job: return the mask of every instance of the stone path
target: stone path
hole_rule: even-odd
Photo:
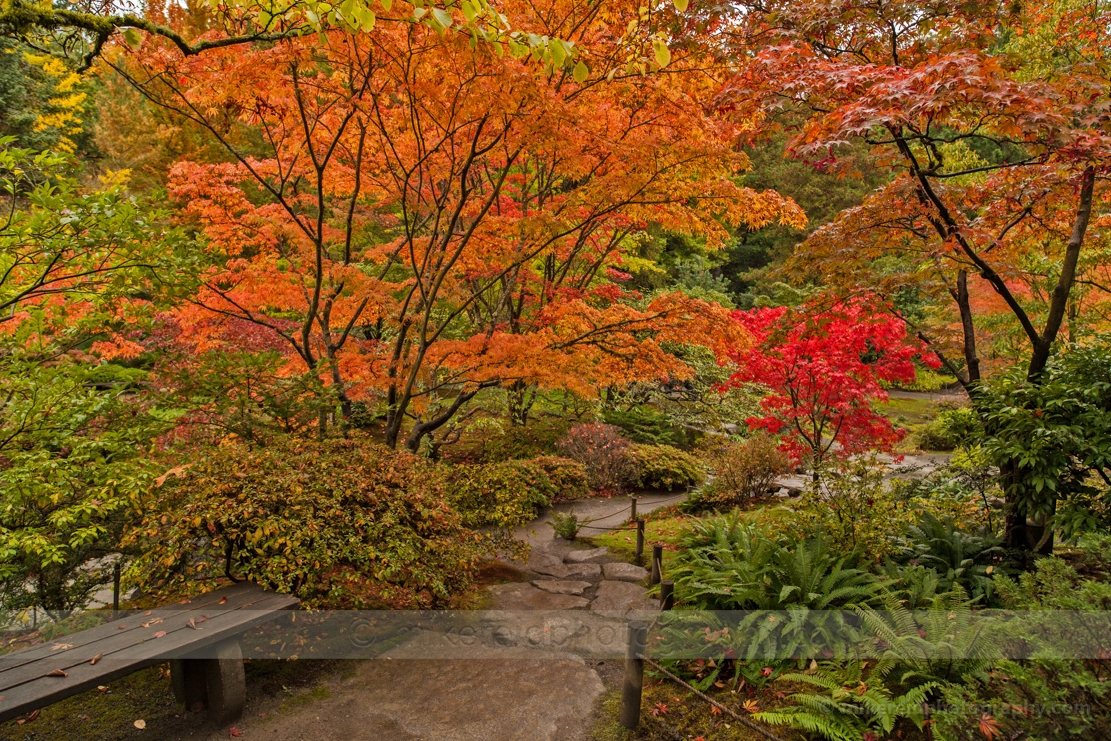
[[[237,726],[244,739],[279,739],[283,741],[489,741],[584,741],[588,738],[597,699],[606,690],[598,673],[598,656],[620,656],[624,650],[626,619],[635,611],[655,611],[658,603],[647,596],[647,569],[620,561],[605,549],[555,538],[546,516],[517,531],[534,546],[528,562],[512,564],[526,574],[528,580],[490,586],[495,607],[476,615],[475,641],[470,645],[446,644],[442,634],[430,630],[386,653],[382,659],[360,662],[349,675],[332,677],[313,693],[319,698],[288,713],[264,704],[249,703],[244,720]],[[622,507],[622,500],[602,500],[575,504],[576,512],[600,518],[599,525],[622,526],[629,512],[603,517]],[[637,509],[643,512],[675,502],[675,496],[643,496]],[[185,741],[214,741],[227,738],[227,731],[210,733],[199,730],[177,737]]]

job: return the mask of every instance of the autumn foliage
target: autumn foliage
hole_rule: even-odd
[[[354,34],[341,31],[264,46],[232,46],[189,58],[152,38],[119,67],[152,100],[211,133],[226,149],[230,162],[179,161],[168,174],[170,194],[207,238],[208,267],[202,288],[174,317],[181,341],[199,354],[240,347],[247,336],[260,346],[282,348],[285,374],[312,374],[332,393],[346,418],[356,400],[382,405],[388,445],[394,445],[410,419],[409,448],[446,423],[480,390],[495,387],[565,389],[590,398],[603,386],[645,379],[684,378],[692,371],[663,347],[670,342],[704,344],[721,356],[745,339],[723,308],[676,293],[646,296],[624,289],[623,263],[648,225],[705,238],[710,246],[721,245],[736,225],[758,227],[774,221],[801,224],[802,212],[773,192],[758,193],[736,184],[748,161],[733,145],[744,125],[713,117],[700,102],[717,84],[700,71],[698,52],[670,61],[669,75],[624,75],[607,83],[549,70],[417,26]],[[635,11],[617,6],[597,16],[586,4],[552,0],[561,20],[546,30],[579,43],[585,57]],[[525,13],[529,22],[545,25],[548,13]]]
[[[842,457],[873,449],[890,449],[904,434],[872,408],[874,402],[887,400],[883,384],[908,383],[914,380],[916,358],[935,368],[939,364],[919,340],[908,337],[905,323],[890,314],[875,311],[875,300],[866,298],[822,308],[815,303],[794,312],[782,306],[735,313],[737,320],[756,340],[756,345],[733,356],[740,369],[730,380],[736,384],[759,383],[771,391],[761,400],[764,416],[748,419],[749,427],[783,435],[786,449],[793,458],[819,467],[830,455]]]

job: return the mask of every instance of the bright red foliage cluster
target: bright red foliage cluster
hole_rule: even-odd
[[[934,368],[939,364],[934,354],[927,352],[922,342],[907,335],[905,323],[891,314],[878,311],[874,296],[843,301],[825,309],[812,303],[795,309],[780,307],[735,312],[734,316],[757,340],[752,347],[733,354],[740,370],[730,378],[733,384],[759,383],[771,390],[762,400],[764,416],[747,419],[751,428],[784,434],[784,448],[794,459],[818,465],[831,454],[850,455],[874,448],[889,450],[904,434],[871,408],[873,402],[888,399],[881,382],[906,383],[915,379],[915,358]]]

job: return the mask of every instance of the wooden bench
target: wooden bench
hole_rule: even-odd
[[[156,664],[170,661],[172,682],[177,699],[191,711],[207,707],[209,721],[224,726],[241,716],[245,698],[243,659],[237,636],[249,629],[271,620],[300,604],[294,597],[266,591],[256,585],[244,582],[168,607],[137,614],[0,657],[0,723]]]

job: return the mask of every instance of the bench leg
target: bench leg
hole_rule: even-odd
[[[215,646],[216,658],[204,660],[208,703],[208,718],[211,723],[218,726],[225,726],[237,720],[241,717],[245,702],[245,679],[244,666],[241,648],[238,639],[229,639]]]
[[[216,726],[225,726],[240,718],[245,704],[245,676],[241,649],[237,639],[230,639],[214,646],[214,659],[183,659],[171,661],[171,679],[175,696],[189,711],[198,712],[207,707],[207,719]]]
[[[187,710],[193,712],[198,712],[204,709],[207,703],[205,664],[204,660],[190,659],[171,660],[171,680],[175,697],[179,703],[184,704]]]

